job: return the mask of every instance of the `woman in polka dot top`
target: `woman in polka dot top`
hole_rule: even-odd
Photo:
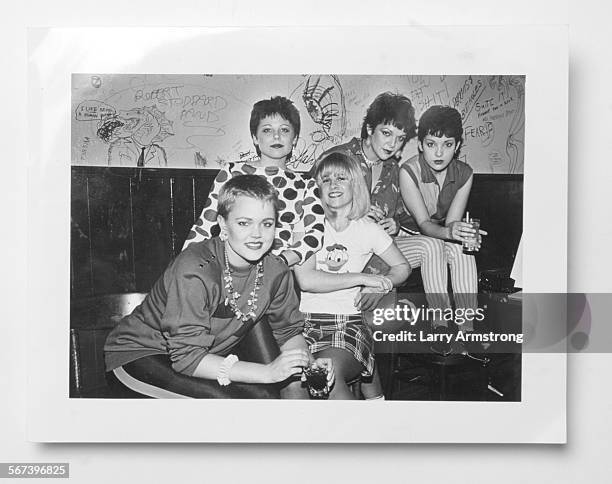
[[[280,203],[274,243],[271,251],[280,257],[290,266],[304,261],[319,250],[323,236],[324,224],[324,213],[318,197],[316,182],[306,174],[291,171],[286,168],[286,162],[290,157],[299,135],[300,127],[299,112],[289,99],[279,96],[257,102],[253,107],[250,120],[250,132],[260,160],[243,163],[230,163],[220,171],[215,180],[207,201],[200,216],[189,233],[183,249],[192,243],[210,238],[218,233],[217,217],[218,194],[223,184],[230,178],[246,174],[254,174],[262,176],[278,190]]]

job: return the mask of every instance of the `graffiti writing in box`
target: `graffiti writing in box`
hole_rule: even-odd
[[[85,100],[79,104],[75,111],[75,119],[82,121],[86,121],[99,120],[106,116],[114,115],[116,111],[115,108],[103,102],[95,100]]]
[[[460,104],[463,102],[467,94],[470,89],[474,85],[474,81],[471,75],[464,82],[452,100],[452,106],[456,108]]]
[[[408,82],[412,85],[414,89],[419,89],[428,88],[431,83],[431,76],[415,75],[407,75]]]
[[[171,108],[195,108],[193,109],[201,108],[205,108],[213,110],[221,110],[226,108],[228,104],[227,100],[224,97],[216,95],[212,96],[204,95],[188,95],[180,97],[159,100],[159,104],[163,106],[167,106]]]
[[[150,101],[154,101],[160,106],[165,106],[171,108],[198,108],[205,107],[215,110],[220,110],[226,108],[228,103],[224,96],[203,93],[189,94],[183,94],[183,90],[184,86],[173,86],[169,87],[161,88],[146,91],[142,89],[137,90],[134,96],[134,102]]]
[[[176,86],[171,86],[149,90],[145,90],[141,89],[137,90],[134,96],[134,102],[143,101],[152,101],[161,102],[166,100],[179,98],[181,95],[181,91],[184,86],[180,85]]]
[[[418,106],[421,111],[424,111],[433,105],[443,105],[447,104],[449,97],[448,87],[445,85],[439,89],[431,93],[426,92],[423,87],[409,91],[408,96]]]
[[[476,103],[484,91],[484,83],[480,79],[474,82],[471,76],[464,82],[463,85],[454,97],[452,106],[459,110],[463,120],[467,119]],[[461,104],[464,106],[460,108]]]
[[[225,109],[228,104],[226,99],[220,96],[205,96],[196,95],[192,96],[185,96],[179,104],[182,108],[180,115],[180,119],[185,122],[197,122],[214,123],[220,120],[219,113]]]
[[[480,101],[475,104],[475,109],[478,116],[486,120],[491,119],[491,120],[498,119],[513,113],[515,109],[507,109],[505,112],[500,110],[500,109],[515,101],[513,97],[506,98],[501,95],[499,101],[495,101],[494,98],[489,98],[483,101]]]
[[[216,112],[208,110],[203,111],[192,109],[181,110],[180,119],[185,122],[200,121],[208,123],[212,123],[216,122],[220,120],[220,116]]]
[[[492,122],[487,121],[482,125],[475,126],[467,125],[464,129],[464,133],[466,140],[469,138],[474,138],[478,139],[482,142],[483,146],[487,146],[491,142],[494,137],[495,133],[495,128]]]
[[[90,142],[90,138],[86,136],[83,140],[82,142],[80,154],[80,161],[82,162],[86,160]]]

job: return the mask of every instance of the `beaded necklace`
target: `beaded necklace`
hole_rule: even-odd
[[[370,167],[376,166],[383,162],[381,161],[383,160],[378,159],[375,161],[371,161],[367,156],[363,147],[363,139],[360,144],[360,147],[361,153],[364,159],[367,166]]]
[[[253,290],[250,293],[250,297],[247,301],[248,313],[243,313],[238,307],[237,302],[240,297],[239,293],[235,291],[229,265],[227,251],[227,247],[224,247],[225,263],[224,276],[225,286],[228,295],[225,300],[225,305],[230,307],[235,316],[244,323],[250,319],[254,319],[256,315],[258,292],[261,286],[261,280],[263,277],[263,260],[258,261],[256,268],[257,272],[255,277]]]

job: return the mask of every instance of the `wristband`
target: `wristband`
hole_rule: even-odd
[[[383,276],[384,278],[385,279],[390,283],[391,287],[390,289],[386,290],[385,294],[386,293],[388,293],[392,291],[393,289],[393,283],[390,278],[386,277],[388,276]]]
[[[288,267],[289,265],[289,263],[287,259],[284,254],[282,254],[282,253],[277,256],[280,258]]]
[[[223,361],[220,366],[217,376],[217,380],[220,386],[228,386],[231,382],[229,377],[229,373],[234,364],[236,364],[239,360],[237,356],[233,354],[229,354]]]

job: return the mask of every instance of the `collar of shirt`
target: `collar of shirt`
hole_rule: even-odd
[[[421,170],[421,179],[423,183],[437,183],[437,180],[431,168],[425,161],[422,153],[419,153],[419,157],[418,159]],[[448,183],[453,183],[456,181],[457,169],[456,160],[454,157],[446,168],[447,172],[445,179],[444,184],[445,185]]]

